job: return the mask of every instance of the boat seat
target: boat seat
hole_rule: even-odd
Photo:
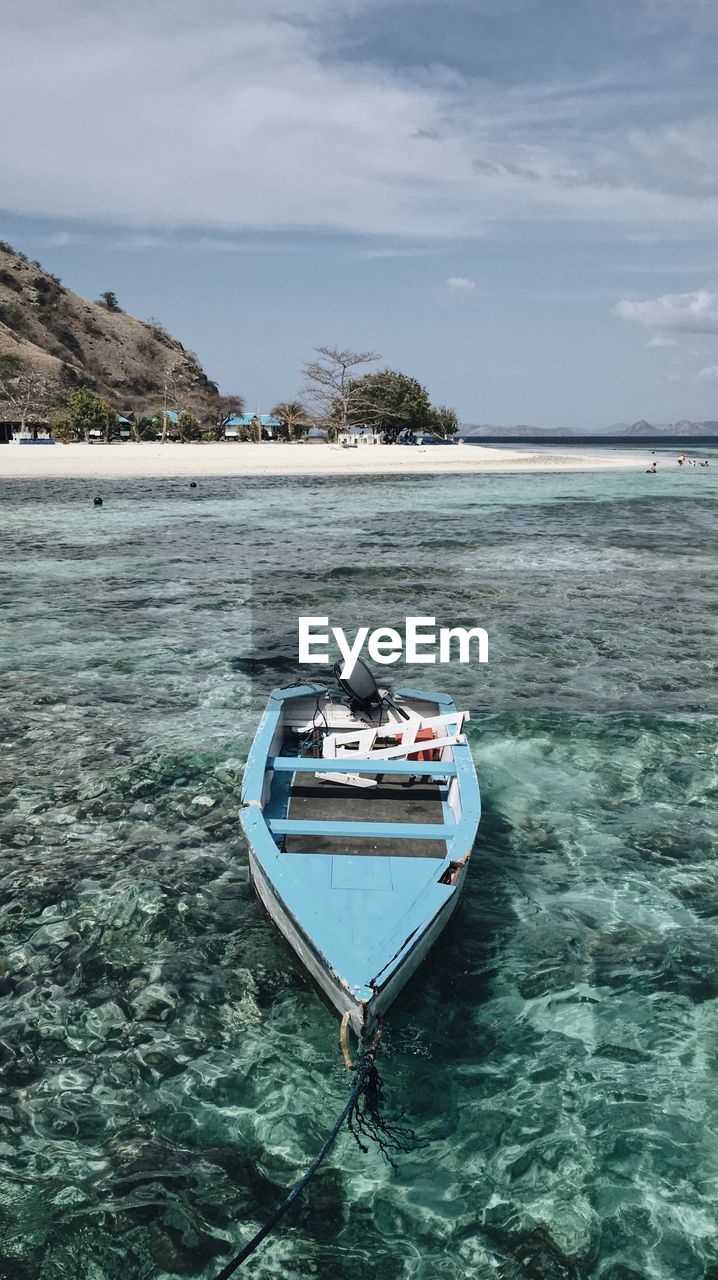
[[[446,858],[446,842],[451,833],[445,823],[446,786],[437,780],[426,781],[410,786],[403,777],[385,777],[372,790],[356,789],[329,782],[316,782],[309,776],[299,774],[292,780],[286,817],[267,813],[268,826],[274,836],[284,835],[284,850],[287,854],[320,853],[335,855],[414,857],[441,859]]]
[[[449,838],[456,833],[456,825],[439,823],[426,824],[406,823],[355,822],[308,820],[268,819],[268,825],[271,832],[276,835],[300,835],[315,836],[332,835],[342,837],[348,836],[420,840],[440,838]]]
[[[452,760],[430,761],[422,761],[419,767],[414,760],[390,759],[351,758],[351,773],[358,774],[383,774],[381,775],[439,778],[447,778],[456,776],[456,763]],[[339,773],[346,771],[347,764],[342,757],[332,759],[313,757],[283,756],[268,757],[267,767],[275,772],[320,774]],[[432,747],[431,742],[425,746]]]

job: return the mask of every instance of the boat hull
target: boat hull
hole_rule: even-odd
[[[259,903],[327,1004],[350,1023],[359,1038],[368,1036],[421,964],[448,923],[462,893],[480,817],[480,793],[469,746],[461,730],[467,712],[458,712],[447,694],[400,688],[369,723],[319,685],[297,685],[272,691],[248,756],[242,790],[241,823],[248,843],[250,878]],[[432,755],[412,754],[419,732],[431,731]],[[355,741],[349,785],[342,784],[347,756],[335,752]],[[307,743],[324,744],[321,754],[307,754]],[[359,775],[373,776],[368,792]],[[401,740],[407,722],[412,736]]]
[[[303,970],[309,974],[325,999],[341,1018],[348,1012],[351,1026],[358,1038],[371,1036],[377,1024],[426,957],[452,917],[463,891],[468,865],[468,859],[459,872],[454,891],[416,939],[400,963],[392,972],[383,985],[377,984],[374,995],[367,1001],[358,1001],[339,976],[316,950],[296,922],[263,870],[251,847],[249,853],[250,879],[259,902],[298,960]]]

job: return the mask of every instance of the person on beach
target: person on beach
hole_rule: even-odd
[[[648,474],[657,474],[657,466],[656,462],[653,462],[646,472]]]
[[[685,463],[686,457],[684,453],[683,453],[678,457],[677,462],[678,460],[678,465],[682,467]]]

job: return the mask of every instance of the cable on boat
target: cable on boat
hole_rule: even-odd
[[[356,1074],[350,1096],[319,1152],[303,1176],[292,1188],[270,1218],[232,1261],[227,1264],[217,1276],[215,1280],[228,1280],[270,1233],[300,1195],[317,1171],[332,1146],[345,1122],[361,1150],[366,1153],[368,1149],[365,1141],[373,1141],[379,1148],[384,1159],[396,1170],[396,1165],[389,1152],[394,1151],[406,1152],[416,1143],[414,1131],[387,1123],[380,1114],[383,1085],[374,1061],[381,1036],[380,1025],[371,1045],[359,1058],[355,1068]]]

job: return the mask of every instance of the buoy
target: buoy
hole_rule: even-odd
[[[97,506],[102,506],[103,504],[103,500],[101,497],[97,496],[94,499],[94,505]]]
[[[197,483],[193,481],[189,484],[190,489],[191,488],[195,488],[197,487]]]

